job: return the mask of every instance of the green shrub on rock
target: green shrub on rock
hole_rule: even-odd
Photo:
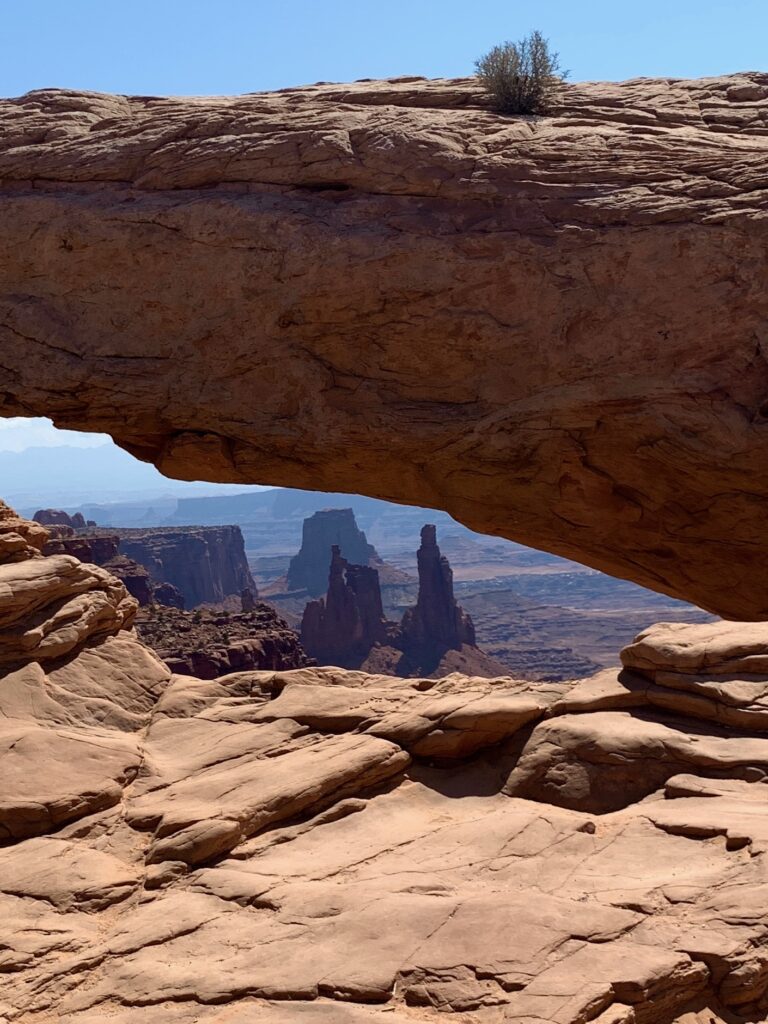
[[[475,62],[478,77],[491,98],[494,109],[501,113],[516,114],[534,114],[546,112],[551,102],[553,92],[558,84],[567,76],[568,72],[561,69],[558,54],[550,51],[549,44],[539,31],[535,31],[517,42],[506,42],[495,47]]]

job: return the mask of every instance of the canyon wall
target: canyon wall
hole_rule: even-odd
[[[184,608],[184,598],[175,586],[167,582],[158,582],[152,579],[147,567],[119,552],[120,540],[118,534],[98,534],[78,535],[72,526],[63,525],[64,520],[60,518],[48,527],[50,536],[43,549],[44,555],[63,554],[71,555],[83,562],[100,566],[123,583],[128,591],[138,602],[141,608],[154,603],[177,608]],[[47,518],[40,519],[34,521],[45,523]],[[69,520],[77,523],[76,515]],[[68,516],[65,512],[59,516]]]
[[[220,603],[227,597],[233,595],[239,596],[244,589],[250,589],[255,596],[257,589],[249,569],[240,528],[236,526],[215,527],[159,528],[148,530],[120,529],[113,531],[119,538],[121,552],[145,567],[155,583],[171,583],[182,595],[188,608],[204,603]]]

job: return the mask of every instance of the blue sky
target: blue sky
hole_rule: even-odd
[[[10,97],[38,87],[55,86],[141,94],[190,94],[247,92],[324,80],[340,81],[405,74],[456,76],[471,73],[474,59],[492,45],[507,38],[516,39],[537,27],[548,36],[574,79],[619,79],[641,75],[698,76],[765,68],[768,33],[768,0],[647,0],[640,4],[617,0],[545,0],[523,3],[506,0],[382,0],[374,4],[363,0],[206,0],[129,0],[39,0],[34,3],[3,3],[0,30],[0,94]]]
[[[510,0],[381,0],[375,4],[361,0],[206,0],[129,0],[40,0],[36,3],[4,3],[0,28],[0,95],[15,96],[32,89],[50,86],[140,94],[221,94],[263,90],[323,80],[340,81],[405,74],[456,76],[472,73],[474,59],[497,42],[521,37],[537,27],[548,37],[574,79],[620,79],[644,75],[692,77],[767,68],[768,0],[646,0],[642,4],[608,0],[542,0],[520,4]],[[59,443],[87,444],[106,440],[77,434],[58,435],[47,421],[0,421],[0,450]]]

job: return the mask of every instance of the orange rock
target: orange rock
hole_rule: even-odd
[[[567,86],[552,116],[533,119],[496,116],[474,80],[373,82],[225,98],[162,99],[44,90],[0,104],[0,342],[4,356],[3,414],[50,415],[59,426],[108,431],[124,447],[176,477],[356,491],[449,511],[469,526],[568,556],[735,618],[768,618],[768,575],[754,571],[765,559],[768,435],[765,346],[768,201],[762,185],[768,148],[764,117],[768,75],[749,73],[691,81],[663,79]]]

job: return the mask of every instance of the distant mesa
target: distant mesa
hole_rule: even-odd
[[[506,675],[507,669],[476,647],[475,631],[471,618],[457,603],[454,595],[452,569],[438,547],[435,525],[425,525],[421,532],[421,545],[418,551],[419,590],[416,605],[406,610],[400,624],[386,619],[383,608],[378,571],[373,566],[352,564],[341,554],[340,545],[333,545],[332,549],[326,596],[307,603],[302,620],[301,641],[306,652],[320,663],[395,675],[441,675],[459,670],[474,675],[495,676]]]
[[[72,527],[57,525],[47,527],[51,536],[42,550],[45,555],[65,554],[74,556],[82,562],[102,567],[122,582],[130,595],[143,607],[153,604],[165,605],[176,608],[184,608],[184,598],[177,588],[167,581],[154,581],[145,566],[119,552],[120,538],[115,534],[84,535],[76,533]]]
[[[141,529],[120,529],[113,531],[119,536],[121,552],[143,565],[154,581],[170,583],[182,594],[187,607],[194,607],[201,604],[220,604],[229,596],[239,596],[246,587],[257,597],[257,588],[248,565],[242,533],[238,526]]]
[[[139,636],[175,672],[207,679],[237,671],[298,669],[311,664],[293,630],[270,607],[257,601],[257,591],[246,562],[241,530],[235,526],[136,530],[124,529],[100,530],[78,513],[71,515],[60,510],[42,509],[34,517],[40,528],[43,556],[71,555],[89,567],[97,566],[118,579],[140,607],[134,623]],[[233,614],[221,607],[185,611],[185,601],[215,604],[239,596],[240,611]]]
[[[77,512],[71,515],[64,510],[56,509],[39,509],[34,516],[34,521],[46,527],[68,527],[74,529],[83,529],[89,526],[94,526],[97,524],[90,520],[87,521],[81,513]]]
[[[360,566],[376,565],[383,563],[375,549],[367,540],[365,533],[358,528],[352,508],[319,510],[304,520],[301,549],[291,560],[287,576],[287,587],[289,591],[306,590],[308,594],[314,597],[325,593],[328,583],[329,553],[333,547],[337,547],[341,558]]]
[[[177,608],[192,607],[202,604],[220,604],[230,597],[240,596],[244,590],[249,590],[254,600],[259,595],[247,561],[242,533],[238,526],[130,528],[101,528],[78,512],[71,515],[62,510],[40,509],[33,518],[50,532],[45,554],[71,554],[85,562],[105,567],[124,582],[129,591],[143,606],[154,603]]]

